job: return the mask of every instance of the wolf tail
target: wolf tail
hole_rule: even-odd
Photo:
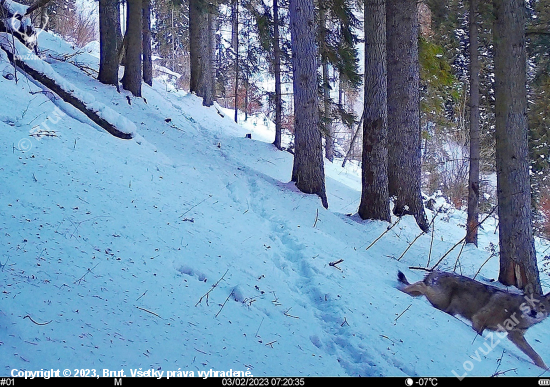
[[[410,285],[410,284],[405,275],[400,271],[398,271],[398,281],[406,285]]]

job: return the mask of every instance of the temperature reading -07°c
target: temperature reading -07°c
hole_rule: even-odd
[[[421,377],[416,380],[416,381],[412,378],[406,378],[405,381],[405,385],[408,387],[415,385],[422,387],[435,387],[439,384],[437,378],[431,377]]]
[[[418,380],[415,384],[422,387],[436,387],[438,384],[437,378],[429,377],[422,377],[418,379]]]

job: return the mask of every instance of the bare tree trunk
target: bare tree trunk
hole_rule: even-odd
[[[190,91],[195,92],[197,96],[202,97],[204,106],[211,106],[213,103],[212,57],[210,37],[209,13],[208,6],[204,0],[190,0],[189,9],[190,47],[191,74],[190,83]]]
[[[292,53],[294,100],[295,151],[292,178],[298,189],[305,193],[316,194],[320,197],[324,207],[328,209],[328,202],[326,197],[322,142],[319,119],[317,84],[317,64],[318,48],[316,44],[315,33],[314,0],[290,0],[290,21]]]
[[[362,163],[362,195],[358,213],[362,219],[373,219],[391,221],[388,188],[388,175],[387,164],[388,160],[387,139],[387,79],[386,56],[386,7],[385,0],[367,0],[365,4],[365,72],[365,80]]]
[[[325,146],[325,157],[332,162],[334,158],[334,140],[332,131],[331,112],[330,84],[329,75],[329,71],[326,42],[327,37],[326,34],[327,29],[326,10],[327,5],[321,2],[319,6],[319,26],[320,32],[319,37],[321,49],[321,56],[322,80],[323,102],[323,106],[322,127],[324,128]]]
[[[249,86],[250,86],[248,73],[245,74],[244,85],[244,89],[245,93],[244,98],[244,109],[245,117],[244,121],[246,122],[248,120],[249,106]]]
[[[274,41],[274,66],[275,88],[275,139],[273,144],[280,150],[282,149],[282,113],[281,68],[281,55],[280,42],[279,19],[279,8],[278,4],[279,0],[273,0],[273,21],[274,27],[273,31],[274,35],[273,37]]]
[[[479,101],[479,74],[480,68],[478,54],[478,36],[477,13],[478,0],[470,0],[469,23],[470,47],[470,149],[469,172],[468,201],[468,211],[467,222],[466,243],[474,243],[477,247],[478,239],[478,217],[479,191],[480,185],[479,181],[480,167],[480,124]]]
[[[234,82],[234,121],[238,123],[238,98],[239,76],[239,19],[238,15],[239,11],[239,5],[238,0],[233,0],[232,5],[232,36],[231,45],[234,52],[235,57],[234,68],[235,75]]]
[[[105,84],[118,85],[118,73],[119,67],[117,33],[117,28],[120,22],[117,23],[115,19],[120,17],[119,9],[118,0],[99,0],[100,44],[100,62],[98,80]]]
[[[409,214],[414,215],[417,223],[423,231],[427,231],[429,227],[421,198],[421,148],[419,98],[418,20],[418,12],[416,2],[408,0],[387,0],[387,60],[388,82],[388,172],[389,194],[395,197],[393,213],[398,216]]]
[[[41,8],[47,5],[51,0],[37,0],[37,1],[30,5],[27,10],[25,14],[25,15],[29,15],[37,9]]]
[[[141,97],[142,67],[141,55],[142,43],[142,0],[128,0],[127,5],[127,28],[126,32],[127,40],[124,75],[122,79],[122,84],[124,89],[130,91],[134,96]]]
[[[528,143],[526,76],[525,5],[524,0],[493,0],[495,12],[494,33],[495,59],[495,91],[497,192],[499,217],[500,265],[499,281],[506,285],[513,285],[519,288],[540,294],[541,288],[535,250],[532,223]]]
[[[44,30],[48,27],[47,26],[49,20],[48,11],[48,7],[44,6],[40,8],[39,24],[39,28]]]
[[[207,64],[209,76],[207,80],[209,84],[208,87],[210,87],[210,94],[211,102],[204,106],[211,106],[216,98],[216,64],[215,56],[216,48],[216,40],[215,36],[217,28],[217,13],[216,6],[213,2],[209,2],[208,7],[208,45],[207,49],[208,55],[208,64]],[[203,102],[204,105],[204,99]]]
[[[152,71],[152,52],[151,21],[151,0],[142,0],[142,42],[143,64],[143,81],[152,87],[152,80],[153,76]]]

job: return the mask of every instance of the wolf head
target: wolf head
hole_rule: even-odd
[[[520,305],[520,309],[522,313],[521,317],[526,319],[534,324],[539,322],[547,318],[550,312],[550,293],[542,296],[538,296],[533,294],[524,294],[525,302]]]

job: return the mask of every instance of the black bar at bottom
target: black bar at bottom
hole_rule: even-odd
[[[62,377],[40,378],[0,377],[0,387],[51,386],[73,385],[84,382],[92,386],[110,387],[123,386],[134,386],[145,383],[156,386],[176,386],[181,387],[183,382],[186,387],[190,385],[205,386],[236,387],[247,387],[251,386],[266,387],[296,387],[317,386],[323,383],[345,383],[346,387],[357,385],[363,387],[368,384],[387,386],[410,387],[449,387],[460,386],[464,387],[483,382],[483,387],[500,386],[508,381],[504,379],[511,379],[515,383],[521,383],[521,387],[536,386],[550,386],[550,374],[547,378],[541,377],[468,377],[463,378],[451,377],[299,377],[215,377],[211,378],[191,377],[156,378],[152,377],[122,377],[118,378],[90,377]]]

